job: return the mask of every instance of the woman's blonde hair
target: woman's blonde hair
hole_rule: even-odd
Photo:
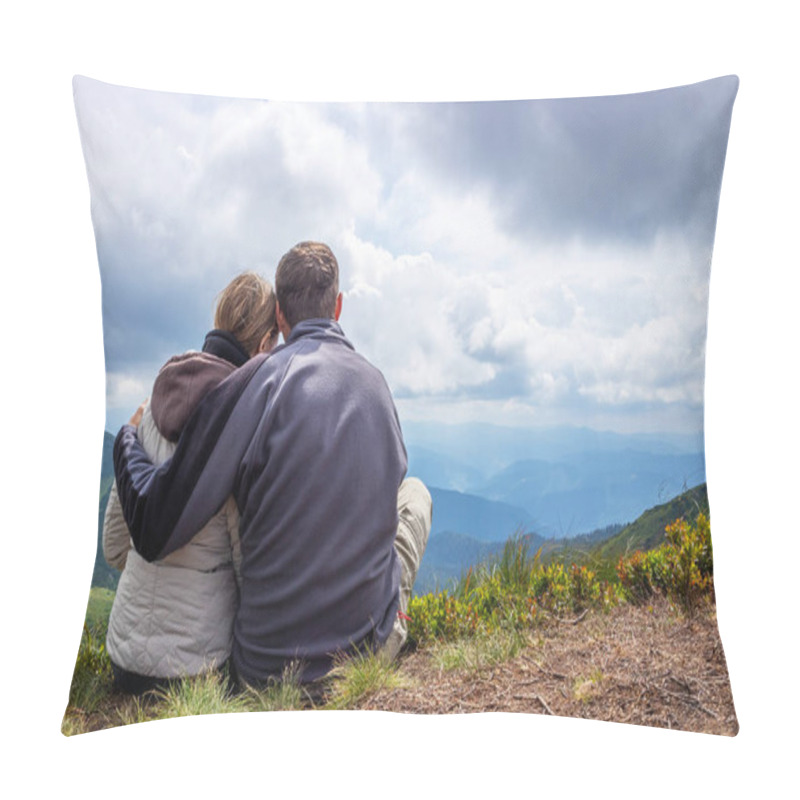
[[[271,284],[261,276],[249,270],[236,276],[218,296],[214,321],[214,327],[231,333],[249,355],[256,355],[265,337],[269,335],[269,340],[278,335],[278,330],[276,318],[276,298]]]

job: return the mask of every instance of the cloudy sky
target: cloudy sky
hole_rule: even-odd
[[[572,100],[434,104],[293,104],[145,92],[76,78],[75,98],[90,184],[102,284],[107,381],[107,428],[114,432],[148,393],[159,366],[172,354],[201,346],[219,290],[241,269],[256,269],[272,280],[279,257],[299,240],[327,241],[338,257],[345,300],[341,324],[353,343],[386,375],[403,420],[483,421],[509,425],[573,424],[622,431],[701,432],[708,284],[717,202],[735,82],[726,79],[641,95]]]

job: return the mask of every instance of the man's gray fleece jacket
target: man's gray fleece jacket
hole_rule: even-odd
[[[397,493],[408,464],[397,413],[383,375],[355,351],[335,321],[318,319],[296,324],[286,344],[247,362],[206,397],[187,424],[172,459],[156,468],[148,459],[131,425],[123,426],[115,440],[114,461],[119,498],[136,550],[147,560],[159,559],[188,542],[233,494],[240,511],[241,595],[234,626],[233,666],[239,678],[254,685],[281,674],[287,665],[300,664],[303,683],[328,673],[334,654],[362,646],[377,647],[387,639],[397,613],[400,566],[393,545],[398,524]]]

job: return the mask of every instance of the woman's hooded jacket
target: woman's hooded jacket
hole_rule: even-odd
[[[122,571],[109,620],[106,648],[113,663],[127,671],[154,678],[170,678],[196,674],[224,664],[231,652],[233,621],[238,602],[239,514],[233,497],[188,544],[163,559],[150,563],[143,559],[132,546],[114,484],[106,508],[103,531],[103,552],[108,564]],[[190,352],[171,358],[160,371],[137,432],[140,441],[155,465],[170,458],[186,421],[202,398],[248,358],[229,334],[214,330],[207,335],[203,352]]]

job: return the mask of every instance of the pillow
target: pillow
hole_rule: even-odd
[[[408,454],[408,473],[423,480],[433,500],[433,519],[407,612],[407,642],[395,665],[406,684],[387,686],[385,673],[368,691],[354,693],[356,662],[336,668],[344,677],[316,694],[290,682],[228,700],[237,710],[298,707],[369,708],[430,714],[499,710],[597,719],[728,735],[739,730],[716,622],[703,429],[704,359],[710,266],[727,141],[738,78],[727,76],[687,86],[631,95],[522,101],[437,103],[292,103],[161,93],[74,78],[75,105],[87,170],[102,287],[107,406],[97,553],[87,618],[63,729],[68,734],[120,724],[120,720],[177,715],[175,695],[193,686],[197,697],[225,691],[217,671],[181,682],[146,710],[112,691],[112,660],[129,657],[107,631],[112,610],[118,636],[140,652],[124,674],[163,678],[179,659],[181,620],[155,655],[141,629],[155,623],[135,609],[134,570],[153,570],[129,548],[126,530],[116,551],[109,544],[108,502],[116,503],[112,454],[115,434],[152,390],[160,369],[176,355],[203,347],[220,293],[240,271],[256,271],[272,282],[280,256],[301,240],[325,241],[339,259],[343,331],[356,350],[381,370],[395,400]],[[189,713],[207,713],[218,708],[206,698]]]

